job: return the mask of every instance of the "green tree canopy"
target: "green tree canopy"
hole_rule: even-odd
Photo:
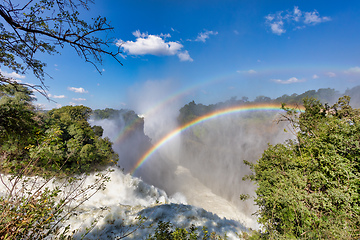
[[[39,121],[34,112],[34,108],[32,104],[33,98],[29,89],[23,86],[16,84],[13,85],[9,84],[5,85],[0,85],[0,155],[4,154],[5,151],[7,155],[11,154],[13,158],[15,158],[23,153],[26,146],[35,141],[32,137],[39,128]]]
[[[255,175],[248,176],[258,184],[255,201],[259,208],[258,214],[259,222],[263,225],[267,238],[274,239],[284,238],[289,239],[301,238],[306,239],[357,239],[360,235],[360,111],[351,107],[349,97],[341,97],[337,103],[330,107],[314,99],[305,99],[304,104],[306,111],[300,115],[287,108],[286,120],[290,122],[297,133],[295,140],[290,140],[284,144],[270,145],[256,164],[246,163],[250,166]]]

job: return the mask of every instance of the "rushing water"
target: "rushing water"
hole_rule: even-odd
[[[210,212],[216,216],[216,221],[212,217],[212,221],[218,222],[230,220],[241,229],[245,227],[258,230],[259,226],[253,213],[257,210],[252,199],[244,202],[239,199],[240,194],[245,193],[254,196],[255,187],[251,182],[242,181],[243,176],[251,173],[248,167],[243,164],[244,159],[254,162],[259,158],[269,142],[274,143],[282,142],[290,136],[284,132],[284,125],[277,125],[274,121],[278,116],[273,113],[266,113],[260,115],[240,114],[220,117],[204,123],[186,131],[165,144],[160,148],[135,171],[134,176],[141,178],[144,182],[162,189],[166,193],[165,202],[187,204],[183,209],[187,209],[192,212],[200,213],[192,209],[202,208],[207,211],[205,216],[209,216]],[[148,148],[140,144],[139,134],[127,135],[128,138],[121,141],[116,141],[125,126],[124,121],[120,119],[114,121],[104,120],[92,123],[104,127],[104,135],[110,138],[115,143],[114,147],[120,155],[120,165],[128,173]],[[173,128],[174,124],[163,124],[157,125],[155,120],[151,119],[152,124],[147,127],[145,117],[145,133],[152,139],[151,143],[155,144]],[[179,205],[165,206],[169,211],[164,219],[174,220],[180,214],[171,209]],[[116,189],[116,184],[112,183],[111,188]],[[159,130],[165,134],[158,134]],[[161,122],[166,122],[163,118]],[[155,207],[161,209],[161,206]],[[184,216],[188,215],[183,212]]]

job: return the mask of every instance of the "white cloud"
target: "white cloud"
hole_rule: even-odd
[[[199,33],[196,39],[194,40],[197,41],[206,42],[206,38],[207,40],[210,36],[211,35],[217,35],[218,33],[219,32],[210,31],[207,31]]]
[[[337,76],[336,75],[336,74],[332,72],[328,72],[324,74],[327,75],[327,76],[332,78]]]
[[[265,19],[270,22],[274,20],[275,19],[275,15],[271,14],[270,14],[266,16],[265,15]]]
[[[160,37],[166,38],[170,38],[171,36],[169,33],[165,34],[162,33],[161,32]]]
[[[360,74],[360,67],[356,66],[357,67],[349,68],[348,70],[344,71],[344,73],[349,74]]]
[[[190,56],[187,50],[186,50],[182,52],[180,52],[177,54],[181,62],[182,61],[188,61],[192,62],[193,60]]]
[[[0,69],[0,73],[5,77],[13,79],[24,79],[25,77],[25,75],[21,75],[15,72],[13,72],[9,73]]]
[[[131,41],[125,41],[120,40],[115,44],[122,48],[127,54],[132,55],[147,55],[164,56],[168,56],[177,55],[181,61],[193,61],[189,54],[187,50],[180,51],[184,46],[178,42],[164,40],[172,36],[169,34],[151,35],[147,33],[142,33],[138,30],[132,33],[137,38],[135,42]],[[120,55],[124,58],[127,57],[124,55]]]
[[[293,78],[289,78],[288,80],[274,79],[272,79],[273,82],[281,84],[290,84],[294,83],[303,82],[306,80],[304,79],[299,79],[295,77],[291,77]]]
[[[72,100],[77,101],[86,101],[86,99],[84,98],[72,98]]]
[[[305,15],[304,23],[307,24],[315,24],[313,25],[323,22],[329,21],[332,20],[328,17],[320,17],[319,13],[315,10],[312,12],[305,12],[304,17]]]
[[[138,30],[132,33],[136,38],[136,42],[130,41],[125,42],[121,40],[117,41],[116,45],[122,48],[127,54],[132,55],[147,55],[164,56],[168,56],[177,55],[181,61],[194,61],[189,55],[188,51],[180,51],[183,47],[182,43],[171,41],[167,41],[164,39],[172,36],[169,34],[151,35],[147,33],[142,33]]]
[[[136,30],[136,31],[132,33],[135,37],[140,38],[144,38],[148,36],[148,33],[142,33],[138,30]]]
[[[68,90],[78,93],[88,93],[88,91],[87,91],[83,88],[82,87],[78,88],[72,87],[68,87]]]
[[[125,51],[126,52],[131,55],[145,55],[147,54],[159,56],[164,55],[175,55],[183,46],[183,45],[177,42],[165,42],[161,37],[153,35],[150,35],[145,38],[137,38],[136,42],[130,41],[124,42],[121,46]]]
[[[319,76],[315,74],[311,77],[314,79],[318,79],[319,77]]]
[[[51,98],[60,99],[66,98],[66,96],[64,95],[55,95],[49,94],[47,95]]]
[[[294,9],[293,13],[293,17],[294,21],[298,22],[299,21],[301,16],[302,16],[302,12],[301,11],[298,7],[299,6],[295,6]]]
[[[270,28],[272,33],[280,35],[286,32],[286,26],[288,25],[292,26],[294,30],[304,29],[306,26],[315,25],[324,22],[330,21],[332,19],[326,16],[322,17],[320,16],[319,11],[315,10],[311,12],[302,12],[297,5],[292,11],[286,11],[286,15],[283,11],[278,12],[275,14],[268,14],[265,18],[265,22]]]
[[[286,32],[286,30],[284,30],[283,25],[283,21],[279,21],[271,23],[270,22],[271,31],[275,34],[280,35]]]

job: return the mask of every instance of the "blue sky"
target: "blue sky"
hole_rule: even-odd
[[[98,67],[102,70],[101,76],[90,63],[86,63],[69,47],[60,50],[62,55],[45,56],[41,58],[47,62],[47,71],[52,78],[46,80],[50,96],[56,102],[48,102],[44,97],[38,96],[38,103],[46,109],[73,104],[81,104],[94,108],[132,108],[141,101],[147,102],[153,96],[157,102],[180,98],[184,104],[193,100],[198,103],[208,104],[226,100],[234,96],[240,97],[245,96],[251,100],[260,94],[274,98],[285,94],[302,93],[307,90],[331,87],[343,92],[347,89],[360,84],[360,1],[326,1],[282,0],[276,1],[254,0],[181,0],[127,0],[96,0],[88,12],[81,12],[84,19],[105,15],[115,29],[109,35],[115,39],[111,49],[115,50],[117,46],[121,49],[122,66],[109,57],[105,57],[103,65]],[[23,82],[38,83],[31,74],[17,77]]]

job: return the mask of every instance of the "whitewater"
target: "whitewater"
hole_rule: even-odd
[[[248,168],[242,163],[243,159],[254,161],[260,157],[268,142],[281,142],[288,137],[280,127],[272,122],[253,127],[253,121],[245,121],[251,116],[244,114],[216,118],[194,127],[190,133],[180,134],[160,148],[143,164],[133,174],[129,173],[139,159],[145,154],[146,150],[141,145],[145,135],[150,137],[149,140],[153,145],[169,132],[176,127],[176,123],[167,119],[166,125],[158,119],[149,119],[149,123],[141,127],[136,131],[119,141],[118,133],[123,131],[127,126],[122,116],[117,119],[109,120],[89,121],[93,125],[103,126],[104,132],[103,137],[107,137],[114,142],[113,148],[120,156],[119,165],[109,174],[111,181],[107,183],[105,189],[99,191],[76,209],[75,214],[65,221],[64,226],[70,225],[70,233],[74,233],[74,239],[119,239],[125,237],[129,239],[144,239],[154,232],[159,221],[170,222],[176,227],[189,229],[192,225],[198,228],[199,234],[204,226],[211,232],[233,239],[239,239],[239,233],[260,228],[253,213],[257,210],[253,200],[240,201],[239,196],[244,193],[254,197],[255,186],[250,182],[241,181],[244,175],[251,173]],[[91,175],[86,178],[85,186],[92,183],[96,179],[96,175]],[[1,184],[0,195],[6,195],[6,188]],[[266,118],[275,118],[276,114],[272,113]]]
[[[171,222],[175,227],[188,228],[193,224],[201,230],[202,226],[206,226],[210,232],[215,232],[222,236],[226,235],[229,239],[238,239],[241,232],[259,228],[256,217],[253,213],[257,210],[253,200],[240,201],[239,196],[243,193],[254,196],[255,186],[250,182],[241,181],[244,175],[252,172],[242,163],[243,159],[256,160],[267,146],[267,142],[280,142],[289,137],[272,122],[253,128],[243,124],[244,117],[250,117],[243,114],[239,116],[227,116],[212,120],[202,124],[201,128],[214,130],[206,133],[199,142],[189,144],[196,149],[192,150],[182,138],[181,134],[156,151],[147,162],[137,169],[133,174],[128,174],[136,163],[146,153],[135,143],[139,142],[138,135],[127,135],[128,139],[117,142],[118,134],[126,127],[124,119],[108,120],[92,121],[91,125],[101,125],[104,130],[104,135],[114,142],[114,148],[120,155],[119,165],[124,171],[117,170],[111,174],[111,182],[107,184],[106,190],[98,193],[88,201],[82,205],[79,214],[68,221],[73,229],[83,229],[76,233],[74,237],[80,237],[95,219],[96,224],[86,236],[89,239],[115,239],[131,233],[127,238],[132,239],[145,239],[149,234],[153,233],[159,221]],[[155,143],[168,132],[177,125],[169,121],[163,126],[160,121],[151,121],[147,128],[145,119],[145,128],[146,134],[152,137],[151,144]],[[138,227],[138,216],[147,217],[144,222]],[[201,144],[203,151],[198,151],[196,144]],[[275,114],[271,112],[271,118],[275,118]],[[213,129],[214,124],[218,129]],[[161,128],[157,124],[161,124]]]

